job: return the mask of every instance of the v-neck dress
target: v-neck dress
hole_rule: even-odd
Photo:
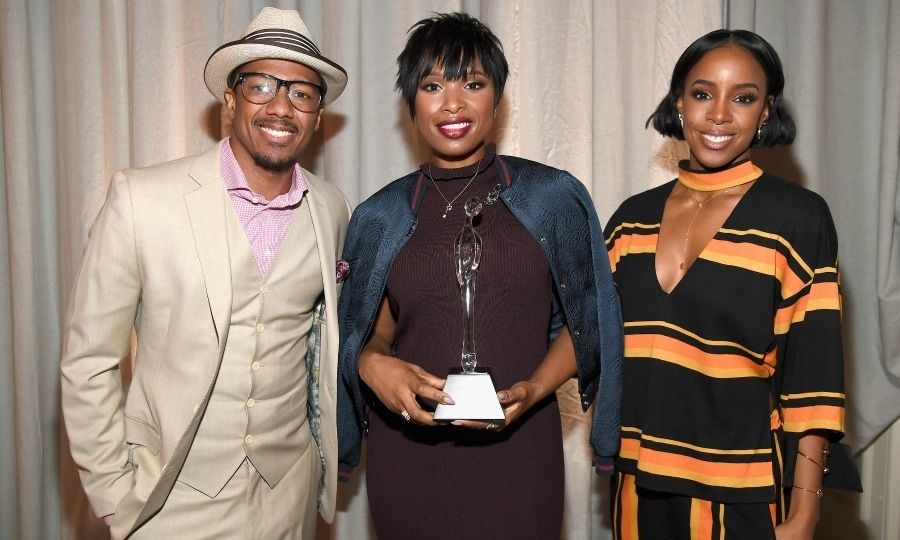
[[[426,427],[410,424],[375,400],[371,411],[366,454],[366,483],[373,521],[378,539],[559,538],[563,510],[564,476],[561,421],[554,393],[501,432],[474,430],[454,426]],[[459,367],[463,325],[461,301],[453,256],[454,240],[464,222],[464,200],[475,195],[483,200],[500,180],[491,147],[473,182],[476,165],[459,169],[421,169],[436,181],[441,192],[430,182],[417,212],[418,226],[395,259],[388,275],[386,294],[396,325],[394,354],[440,377]],[[497,391],[529,378],[545,356],[549,345],[547,337],[553,305],[553,283],[549,265],[539,244],[499,200],[484,208],[474,225],[483,240],[483,252],[475,283],[475,339],[479,365],[489,367]],[[454,204],[444,219],[448,199]]]
[[[821,197],[801,187],[763,173],[744,196],[677,285],[667,294],[659,285],[655,269],[655,251],[665,203],[676,180],[630,198],[612,215],[605,233],[608,252],[621,301],[625,331],[621,449],[615,465],[620,472],[634,476],[638,488],[725,503],[780,502],[783,509],[782,473],[785,462],[796,457],[783,455],[784,435],[794,438],[811,429],[829,430],[838,438],[843,430],[844,403],[841,316],[836,234],[827,205]]]

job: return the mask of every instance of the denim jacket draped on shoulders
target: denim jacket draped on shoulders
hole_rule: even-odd
[[[618,453],[623,345],[622,322],[618,298],[612,278],[601,227],[592,201],[585,187],[569,173],[535,162],[508,156],[498,156],[495,163],[504,182],[500,199],[541,246],[551,269],[558,304],[547,338],[554,339],[563,323],[568,325],[576,353],[578,384],[582,407],[586,410],[597,397],[590,438],[598,473],[611,474],[613,457]],[[344,283],[338,309],[340,337],[337,426],[341,475],[344,480],[359,462],[363,434],[368,429],[367,408],[357,371],[359,355],[368,338],[383,295],[392,263],[417,226],[416,210],[428,185],[418,171],[392,182],[360,205],[353,213],[345,243],[343,257],[350,265],[350,274]]]

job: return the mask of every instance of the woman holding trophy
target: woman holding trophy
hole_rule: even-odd
[[[603,237],[592,201],[583,185],[568,173],[532,161],[497,154],[489,140],[509,69],[498,38],[480,21],[464,14],[441,14],[416,23],[400,56],[397,83],[421,138],[430,148],[433,156],[416,171],[389,184],[358,207],[350,224],[343,257],[352,267],[343,288],[339,309],[341,338],[338,430],[343,471],[359,464],[363,432],[368,435],[366,454],[369,501],[378,538],[473,537],[558,538],[562,522],[564,482],[562,435],[555,389],[576,375],[584,409],[598,397],[591,437],[599,471],[608,472],[617,449],[622,339],[618,301],[606,257],[596,247]],[[486,381],[499,391],[490,393],[499,413],[463,413],[471,388],[452,389],[443,377],[463,360],[461,382]]]

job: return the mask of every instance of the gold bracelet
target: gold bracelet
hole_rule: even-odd
[[[808,456],[804,453],[798,450],[797,452],[799,456],[801,456],[807,460],[811,462],[817,466],[822,469],[823,475],[827,475],[829,473],[830,469],[814,460]]]
[[[812,490],[799,486],[795,484],[791,487],[795,488],[814,494],[819,498],[817,499],[822,499],[822,498],[824,494],[823,490],[820,488],[816,490]]]

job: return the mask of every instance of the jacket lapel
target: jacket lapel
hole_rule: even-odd
[[[311,173],[304,169],[303,174],[307,181],[309,189],[305,196],[308,202],[320,260],[326,306],[326,310],[329,314],[336,307],[335,266],[336,262],[335,257],[336,250],[335,241],[334,220],[329,218],[330,214],[326,201],[318,192],[317,187],[321,181]],[[327,338],[323,343],[323,350],[327,343],[334,342]],[[331,331],[331,325],[326,325],[326,332]],[[327,357],[328,351],[322,350],[323,357]]]
[[[318,188],[321,181],[304,169],[303,173],[307,181],[309,188],[305,198],[308,203],[320,261],[323,283],[325,310],[320,305],[315,309],[319,319],[315,323],[317,332],[309,336],[317,364],[308,372],[309,382],[307,398],[312,409],[309,413],[312,421],[318,423],[319,417],[334,418],[336,414],[336,398],[335,394],[337,373],[336,348],[338,341],[337,310],[337,291],[335,271],[336,259],[336,240],[335,220],[325,198]],[[335,474],[328,474],[329,469],[335,469],[337,452],[335,425],[318,425],[319,429],[314,432],[323,462],[323,474],[318,495],[320,512],[327,520],[331,520],[334,512]]]
[[[185,201],[191,224],[192,231],[205,285],[211,313],[220,345],[226,337],[232,302],[231,271],[228,242],[226,232],[226,212],[225,203],[227,199],[224,186],[221,180],[220,161],[221,143],[213,149],[199,156],[189,171],[190,181],[195,184],[195,189],[185,194]]]

